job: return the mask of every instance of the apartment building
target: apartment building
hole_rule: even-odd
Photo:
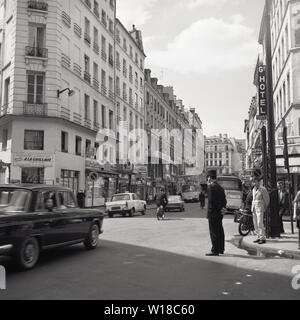
[[[106,164],[116,157],[107,150],[103,150],[102,141],[104,139],[99,131],[104,128],[113,129],[115,125],[114,86],[114,36],[115,4],[113,0],[109,1],[54,0],[42,1],[10,0],[1,2],[0,8],[1,22],[1,79],[0,158],[4,163],[1,175],[1,183],[9,182],[61,184],[72,188],[75,193],[80,189],[87,189],[87,205],[98,205],[104,203],[104,199],[109,197],[109,191],[115,188],[117,174]],[[97,172],[94,176],[90,178],[90,172]]]
[[[185,109],[183,102],[175,96],[173,87],[160,85],[157,78],[151,76],[151,69],[145,69],[145,113],[146,129],[148,133],[148,169],[147,192],[150,199],[154,197],[162,186],[167,188],[169,193],[174,194],[179,193],[181,185],[185,183],[185,169],[186,165],[185,160],[189,158],[184,155],[184,140],[175,135],[178,129],[178,135],[184,136],[184,129],[192,131],[193,125],[202,127],[202,123],[199,117],[193,108],[192,112]],[[192,148],[190,151],[190,158],[194,155]],[[191,133],[191,147],[193,137]],[[194,121],[189,121],[194,118]]]
[[[300,88],[299,84],[300,76],[300,69],[299,65],[300,53],[300,1],[274,0],[272,3],[271,17],[272,51],[273,88],[274,100],[274,118],[276,130],[276,140],[277,168],[278,174],[283,177],[287,175],[284,168],[283,151],[283,140],[282,138],[283,126],[286,125],[288,130],[288,137],[290,162],[295,190],[299,190],[300,186],[300,107]],[[260,37],[259,41],[265,48],[265,22],[262,21]],[[265,64],[265,57],[263,54],[262,60]]]
[[[116,71],[116,102],[117,124],[117,134],[120,145],[118,157],[118,168],[120,173],[118,187],[119,191],[124,192],[129,189],[133,192],[135,192],[143,199],[145,195],[144,183],[146,170],[146,161],[138,165],[133,152],[133,144],[137,136],[143,135],[145,114],[144,103],[144,65],[146,56],[144,52],[141,31],[137,30],[134,25],[132,30],[128,31],[123,25],[120,20],[116,19],[116,47],[115,51]]]
[[[216,170],[218,175],[232,175],[241,176],[242,170],[241,155],[237,147],[235,139],[229,138],[227,134],[220,134],[219,136],[205,137],[206,157],[206,170]]]

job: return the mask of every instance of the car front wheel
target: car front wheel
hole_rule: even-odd
[[[40,250],[39,244],[36,238],[31,237],[29,238],[24,239],[18,248],[15,255],[15,261],[19,270],[29,270],[33,268],[36,264],[38,260],[39,256]]]
[[[90,229],[86,239],[84,242],[84,245],[87,250],[91,250],[95,249],[98,245],[99,241],[99,234],[100,234],[99,230],[99,226],[95,223],[93,223]]]

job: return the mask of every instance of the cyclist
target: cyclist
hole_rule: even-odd
[[[159,193],[156,198],[157,208],[157,212],[158,214],[160,209],[164,210],[163,211],[161,214],[162,218],[164,216],[166,205],[167,207],[168,201],[167,196],[165,192],[164,188],[161,188]]]

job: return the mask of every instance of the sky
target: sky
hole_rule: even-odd
[[[144,43],[144,49],[147,56],[144,67],[152,69],[152,76],[159,78],[159,84],[166,86],[173,86],[177,97],[183,100],[186,107],[195,107],[202,121],[205,136],[224,134],[237,138],[245,138],[244,131],[244,121],[247,117],[251,99],[255,92],[253,77],[259,49],[257,41],[264,4],[264,0],[117,0],[117,16],[130,31],[133,25],[142,32]]]

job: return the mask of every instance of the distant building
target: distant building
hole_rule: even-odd
[[[206,165],[206,170],[216,170],[219,175],[232,175],[239,176],[242,174],[243,170],[242,160],[244,152],[242,147],[243,143],[240,141],[233,138],[229,138],[227,134],[220,134],[219,136],[205,137]]]

